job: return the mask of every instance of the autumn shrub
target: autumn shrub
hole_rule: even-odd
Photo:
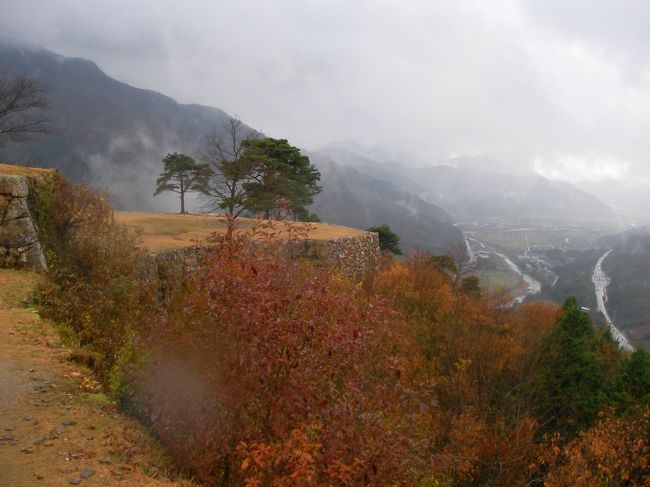
[[[51,200],[46,207],[46,213],[40,216],[40,235],[47,254],[49,281],[40,288],[39,297],[43,314],[74,333],[79,344],[93,353],[93,365],[102,378],[106,378],[120,350],[134,332],[136,326],[154,303],[150,290],[139,277],[144,252],[137,247],[138,235],[131,230],[114,222],[107,195],[81,184],[74,184],[58,177],[53,184]]]
[[[397,314],[378,297],[370,296],[337,269],[313,265],[291,256],[291,235],[279,235],[273,228],[263,229],[269,238],[232,232],[217,237],[187,293],[179,297],[165,316],[151,321],[143,342],[150,354],[146,370],[140,375],[138,391],[148,406],[148,422],[178,460],[210,485],[413,485],[423,470],[424,429],[420,427],[420,402],[399,352],[405,347],[403,326]]]
[[[414,254],[398,261],[385,257],[363,277],[351,275],[340,261],[301,257],[307,227],[289,222],[260,222],[249,231],[239,232],[232,218],[225,234],[215,234],[205,243],[201,259],[183,284],[171,286],[161,304],[142,267],[147,255],[137,247],[137,234],[114,223],[106,195],[54,178],[50,197],[38,208],[39,229],[48,255],[50,282],[40,290],[43,310],[90,352],[77,354],[95,366],[123,408],[143,419],[179,463],[208,486],[402,485],[428,487],[555,485],[591,486],[648,485],[650,360],[644,351],[625,356],[607,332],[598,332],[572,299],[563,308],[540,302],[512,307],[508,296],[483,290],[477,285],[459,289],[441,264],[446,259]]]
[[[374,291],[385,298],[392,308],[402,313],[413,336],[420,361],[411,358],[412,373],[434,384],[433,400],[436,407],[429,409],[429,459],[432,478],[454,485],[524,485],[531,474],[529,465],[535,462],[539,449],[536,434],[539,425],[533,413],[535,406],[518,395],[519,389],[534,373],[533,358],[546,333],[553,328],[559,316],[556,306],[543,303],[507,309],[501,296],[455,293],[452,279],[429,257],[416,254],[381,271],[374,280]]]
[[[563,448],[555,450],[548,475],[544,478],[544,485],[551,487],[569,486],[578,487],[612,487],[616,486],[639,487],[650,485],[650,409],[644,408],[636,412],[633,416],[621,418],[603,416],[595,427],[580,433],[577,438]]]

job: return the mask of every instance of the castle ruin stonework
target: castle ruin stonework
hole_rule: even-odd
[[[38,270],[46,269],[46,263],[29,210],[27,200],[29,189],[27,177],[16,175],[0,175],[0,267],[7,268],[24,268]]]

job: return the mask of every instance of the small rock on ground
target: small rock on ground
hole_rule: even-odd
[[[89,478],[95,474],[94,470],[90,469],[85,469],[80,473],[80,477],[83,478]]]

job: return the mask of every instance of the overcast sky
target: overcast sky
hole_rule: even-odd
[[[184,102],[217,106],[272,136],[288,138],[292,143],[312,150],[334,141],[350,140],[406,152],[434,164],[457,154],[488,155],[510,168],[534,168],[543,174],[573,181],[650,179],[650,3],[646,0],[395,0],[231,0],[110,0],[2,0],[0,31],[39,43],[63,55],[89,57],[111,76],[135,86],[154,89]]]

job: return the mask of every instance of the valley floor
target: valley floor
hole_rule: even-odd
[[[27,308],[24,303],[36,284],[38,277],[32,273],[0,269],[0,485],[4,487],[85,485],[90,486],[122,485],[127,486],[152,486],[191,485],[169,480],[165,474],[168,463],[160,448],[136,422],[119,413],[103,394],[91,391],[95,387],[89,371],[66,360],[70,351],[63,346],[52,327],[41,319],[34,309]]]

